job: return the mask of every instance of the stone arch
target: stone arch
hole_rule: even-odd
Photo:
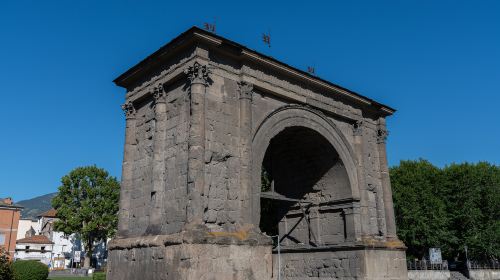
[[[261,167],[263,163],[266,152],[272,139],[287,128],[296,127],[302,127],[313,130],[325,138],[337,152],[340,159],[343,163],[347,172],[349,182],[351,198],[359,199],[358,176],[357,163],[355,154],[350,144],[338,127],[321,112],[306,106],[298,105],[287,105],[277,109],[271,113],[260,123],[255,132],[252,139],[252,211],[252,220],[255,225],[259,225],[260,215]]]

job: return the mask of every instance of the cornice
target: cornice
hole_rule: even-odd
[[[235,42],[196,27],[192,27],[165,45],[114,80],[116,85],[127,88],[139,77],[149,72],[151,67],[158,65],[158,60],[174,56],[177,50],[192,45],[203,43],[214,46],[221,50],[227,47],[232,49],[232,54],[237,56],[238,59],[256,62],[265,66],[269,69],[280,72],[298,79],[317,87],[325,89],[331,93],[338,94],[362,106],[367,106],[377,111],[383,116],[392,115],[396,110],[357,93],[339,86],[279,61],[273,58],[257,52]]]
[[[368,105],[372,104],[370,101],[352,94],[346,91],[332,86],[320,80],[312,78],[297,71],[292,68],[281,65],[272,61],[267,60],[261,57],[257,54],[253,53],[243,50],[242,53],[245,56],[249,58],[265,64],[267,65],[285,72],[297,77],[308,81],[319,86],[325,87],[329,89],[345,95],[349,97],[357,100]]]

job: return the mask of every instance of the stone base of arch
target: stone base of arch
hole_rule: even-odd
[[[162,280],[185,279],[207,280],[211,279],[234,280],[258,280],[341,279],[377,280],[403,280],[407,279],[406,261],[404,248],[371,247],[365,244],[348,244],[329,246],[318,248],[281,248],[279,255],[276,249],[272,250],[271,245],[231,242],[224,244],[219,244],[224,238],[219,239],[216,243],[183,243],[179,239],[176,245],[178,236],[150,236],[139,241],[123,239],[115,239],[111,245],[108,260],[108,277],[115,279],[155,279]],[[281,267],[281,274],[279,279],[278,262]]]
[[[369,248],[362,246],[351,245],[347,246],[334,246],[322,248],[305,248],[301,250],[282,250],[279,255],[275,249],[273,252],[273,279],[278,279],[278,258],[281,257],[281,279],[285,280],[313,279],[317,280],[322,279],[347,279],[386,280],[390,279],[399,280],[407,279],[405,249],[376,248]]]
[[[156,247],[141,247],[111,251],[109,255],[108,275],[109,279],[135,280],[139,279],[164,280],[179,280],[183,279],[208,280],[214,279],[223,280],[229,280],[272,279],[271,246],[231,245],[223,246],[215,244],[179,244]]]
[[[146,236],[138,238],[116,238],[110,241],[107,270],[107,279],[134,280],[140,279],[157,280],[180,280],[184,279],[207,280],[215,279],[220,280],[272,280],[272,251],[271,238],[249,229],[244,229],[234,232],[211,232],[201,225],[178,234]]]
[[[254,279],[271,280],[278,280],[278,254],[276,250],[271,253],[271,245],[252,245],[188,244],[180,244],[153,246],[143,244],[139,246],[110,250],[108,270],[108,277],[115,279],[156,279],[160,280],[187,279],[205,280],[212,279],[250,280]],[[349,248],[337,246],[330,248],[295,250],[291,251],[284,250],[280,252],[281,262],[281,279],[285,280],[314,279],[325,279],[402,280],[407,279],[406,261],[404,249],[370,248]]]

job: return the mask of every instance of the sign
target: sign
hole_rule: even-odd
[[[74,251],[74,260],[72,261],[76,262],[80,262],[81,260],[81,251]]]
[[[441,250],[440,248],[430,248],[429,251],[429,255],[430,263],[433,264],[440,264],[442,263],[442,259]]]

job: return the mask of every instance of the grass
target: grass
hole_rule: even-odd
[[[76,279],[83,280],[89,280],[93,278],[91,277],[80,277],[78,276],[70,277],[66,276],[60,277],[55,276],[57,277],[51,277],[47,279],[50,280],[78,280]]]

